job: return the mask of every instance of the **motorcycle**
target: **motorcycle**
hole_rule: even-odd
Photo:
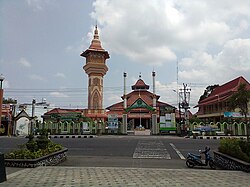
[[[205,150],[203,151],[199,150],[200,154],[200,155],[192,154],[194,153],[189,153],[187,154],[187,158],[186,163],[187,167],[192,168],[195,166],[207,166],[209,165],[211,169],[216,169],[216,166],[213,159],[210,155],[209,153],[210,149],[209,147],[205,147]],[[202,161],[201,156],[201,154],[204,154],[205,156],[205,163]]]

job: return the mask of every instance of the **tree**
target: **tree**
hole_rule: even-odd
[[[216,85],[211,85],[207,86],[205,90],[204,91],[203,95],[200,96],[199,101],[200,101],[208,97],[212,92],[215,88],[219,86],[218,84],[214,84]]]
[[[248,106],[249,101],[250,103],[250,90],[247,89],[247,85],[245,84],[240,84],[239,88],[238,88],[237,92],[236,92],[230,97],[229,102],[229,108],[232,110],[236,110],[234,109],[239,108],[240,112],[240,114],[244,116],[244,120],[247,126],[247,140],[249,143],[249,136],[250,126],[248,122],[247,117],[249,111]]]
[[[16,100],[12,98],[6,98],[8,99],[4,98],[3,99],[3,104],[17,104],[17,100]]]

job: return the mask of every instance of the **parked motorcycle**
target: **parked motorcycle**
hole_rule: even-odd
[[[209,153],[210,149],[209,147],[205,147],[205,150],[203,151],[199,150],[200,154],[198,155],[192,153],[188,153],[187,156],[187,158],[186,163],[187,167],[192,168],[195,166],[207,166],[209,165],[211,169],[216,169],[216,166],[214,162],[212,157],[211,157]],[[201,158],[202,156],[200,155],[204,154],[205,156],[205,163],[203,162]]]

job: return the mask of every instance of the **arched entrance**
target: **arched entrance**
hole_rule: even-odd
[[[127,130],[138,130],[147,129],[151,130],[153,128],[153,124],[157,124],[157,117],[153,117],[153,115],[157,115],[155,113],[155,109],[152,107],[148,105],[140,98],[138,98],[131,106],[126,109],[125,110],[126,115],[123,115],[123,125],[124,127],[127,125]],[[155,120],[155,122],[152,121]],[[128,126],[127,123],[127,121],[128,122]]]

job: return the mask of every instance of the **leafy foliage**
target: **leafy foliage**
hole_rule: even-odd
[[[247,122],[247,115],[249,111],[248,106],[249,101],[250,103],[250,90],[247,89],[247,85],[245,84],[240,84],[239,88],[238,88],[237,92],[234,93],[230,98],[228,104],[229,102],[229,106],[230,110],[235,110],[233,109],[239,108],[240,110],[241,115],[243,115],[245,119],[246,124]],[[250,141],[249,138],[249,123],[247,126],[247,138],[248,142]]]
[[[220,152],[228,155],[242,160],[250,163],[250,143],[242,140],[236,139],[222,139],[220,142],[220,144],[219,148],[218,148]]]
[[[240,109],[240,113],[245,116],[248,114],[248,104],[250,101],[250,90],[247,90],[246,84],[240,84],[240,85],[237,92],[234,93],[229,100],[229,106],[231,110],[235,110],[233,109],[238,108]]]
[[[53,142],[48,139],[48,135],[47,130],[42,130],[41,132],[40,130],[40,135],[35,141],[33,135],[29,135],[28,137],[29,139],[27,143],[22,145],[19,145],[19,150],[16,150],[12,152],[5,154],[5,158],[8,159],[33,159],[41,157],[52,153],[57,151],[62,150],[62,146]]]
[[[6,98],[8,99],[4,98],[3,99],[3,104],[17,104],[17,100],[16,100],[12,98]]]
[[[199,101],[200,101],[208,97],[212,92],[215,88],[219,86],[218,84],[214,84],[216,85],[211,85],[207,86],[205,90],[204,91],[203,95],[200,96]]]

